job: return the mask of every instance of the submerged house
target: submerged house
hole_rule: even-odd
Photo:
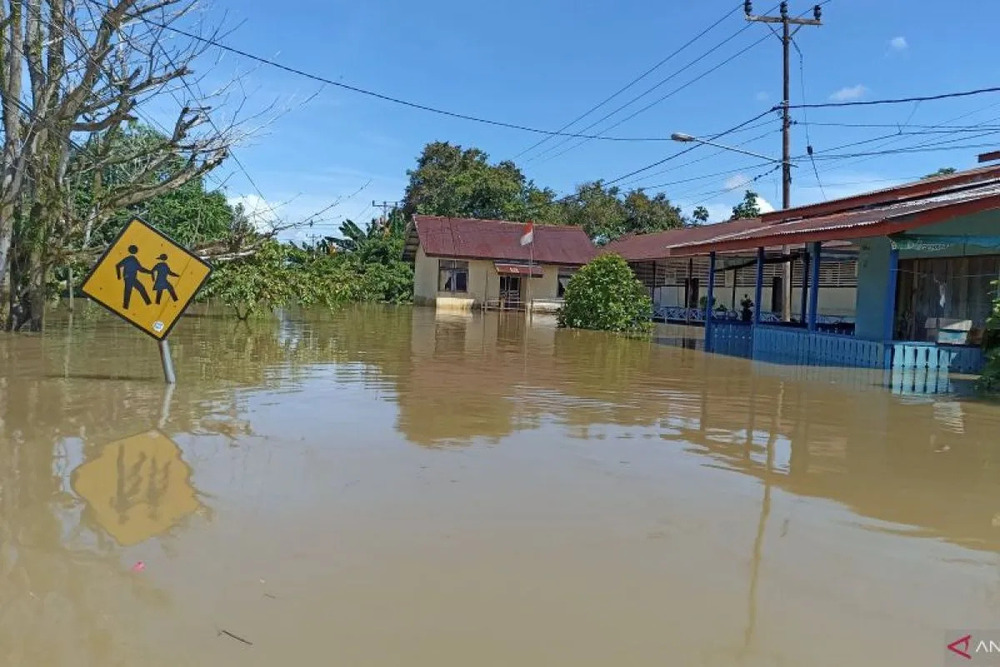
[[[596,255],[597,251],[582,227],[568,226],[529,225],[519,222],[414,215],[402,258],[414,263],[414,303],[448,309],[501,308],[555,310],[561,305],[564,289],[573,273]]]
[[[638,278],[650,292],[657,318],[666,321],[703,323],[708,281],[709,260],[707,256],[672,256],[669,251],[678,247],[724,235],[756,229],[766,225],[759,217],[623,237],[609,244],[607,250],[620,254],[627,260]],[[829,244],[819,277],[821,313],[826,321],[852,322],[855,314],[857,277],[857,250],[847,243]],[[717,310],[724,308],[732,317],[739,312],[744,297],[752,297],[756,284],[756,274],[752,261],[734,256],[716,271],[714,298]],[[784,280],[782,262],[775,257],[781,248],[770,248],[769,253],[775,260],[765,264],[761,309],[763,321],[780,321],[783,312]],[[791,320],[805,321],[809,254],[801,248],[794,248],[788,254],[791,271]]]
[[[706,309],[706,348],[761,360],[810,365],[834,365],[915,371],[940,378],[950,372],[978,372],[984,363],[980,343],[996,292],[994,281],[1000,278],[1000,167],[992,166],[928,179],[880,191],[764,214],[758,223],[739,230],[717,227],[711,236],[669,246],[661,254],[666,258],[702,258],[708,262],[707,295],[714,296],[726,265],[749,265],[754,273],[753,312],[748,322],[720,319]],[[762,317],[765,266],[791,259],[780,252],[782,247],[793,248],[810,260],[805,280],[806,316],[797,322],[765,322]],[[821,321],[821,273],[832,249],[857,253],[856,319],[848,332],[827,326]]]

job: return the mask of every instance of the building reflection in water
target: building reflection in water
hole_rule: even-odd
[[[472,314],[450,315],[427,309],[413,310],[409,363],[396,366],[393,375],[399,412],[397,427],[409,441],[426,446],[495,441],[546,423],[558,425],[565,437],[601,438],[612,426],[619,433],[681,444],[688,451],[706,457],[705,464],[758,478],[769,494],[771,485],[798,496],[830,499],[877,521],[906,526],[974,548],[1000,550],[1000,507],[989,465],[1000,458],[997,416],[991,406],[945,396],[917,401],[892,395],[876,377],[840,369],[808,369],[808,374],[791,367],[764,367],[749,361],[595,333],[559,330],[549,322],[526,324],[523,315]]]

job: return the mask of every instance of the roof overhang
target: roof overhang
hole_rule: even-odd
[[[497,261],[494,264],[497,273],[501,275],[519,275],[535,277],[544,277],[544,271],[542,267],[536,264],[530,266],[522,264]]]
[[[780,224],[794,220],[828,215],[875,206],[881,206],[924,198],[952,191],[975,187],[1000,178],[1000,166],[995,165],[947,175],[923,179],[912,183],[835,200],[812,204],[789,209],[781,209],[762,214],[760,219],[766,224]]]
[[[893,213],[892,208],[872,211],[870,216],[862,217],[855,221],[845,220],[841,224],[836,216],[802,220],[770,226],[747,233],[725,236],[701,242],[678,246],[670,250],[673,256],[703,255],[712,252],[729,252],[753,249],[764,246],[787,245],[838,240],[849,240],[890,235],[942,222],[957,217],[989,210],[1000,209],[1000,193],[951,203],[944,202],[912,212],[904,210]]]

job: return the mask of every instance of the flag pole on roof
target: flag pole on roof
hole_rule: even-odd
[[[531,305],[531,292],[530,287],[533,274],[533,222],[528,221],[524,228],[523,234],[520,239],[520,246],[529,246],[529,260],[528,273],[526,287],[527,296],[526,301],[526,310],[530,317]]]

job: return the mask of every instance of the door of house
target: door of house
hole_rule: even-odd
[[[500,275],[500,283],[499,296],[501,300],[508,304],[521,302],[521,281],[520,276],[504,275]]]

